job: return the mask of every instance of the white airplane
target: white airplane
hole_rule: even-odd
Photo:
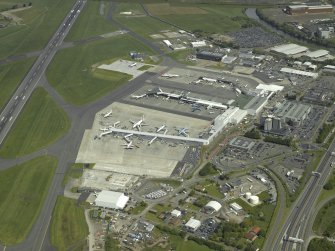
[[[148,124],[143,124],[144,120],[144,116],[141,116],[143,117],[139,120],[135,122],[135,121],[130,120],[130,121],[133,125],[132,129],[133,128],[137,128],[139,132],[141,128],[141,126],[144,126]]]
[[[158,128],[158,126],[156,132],[158,133],[164,129],[165,129],[166,125],[164,123],[162,126]]]
[[[136,61],[135,63],[130,64],[129,67],[133,67],[137,65]]]
[[[125,134],[124,138],[128,143],[131,142],[128,138],[132,136],[134,134],[131,133],[126,135]]]
[[[100,128],[100,131],[104,131],[103,132],[111,130],[110,129],[110,127],[106,127],[104,128]]]
[[[142,98],[146,96],[147,96],[147,94],[144,94],[140,95],[131,95],[131,98],[138,99]]]
[[[120,123],[120,121],[118,121],[114,123],[113,126],[114,127],[118,126]]]
[[[180,128],[175,130],[178,130],[178,135],[182,135],[186,137],[189,137],[188,133],[188,129],[186,128]]]
[[[104,114],[103,115],[104,119],[105,118],[112,116],[112,109],[111,111]]]
[[[157,136],[153,138],[148,142],[148,145],[151,145],[157,138]]]
[[[134,144],[133,146],[132,141],[131,141],[127,144],[128,143],[123,144],[125,150],[126,149],[133,149],[134,148]]]
[[[166,74],[162,74],[161,77],[171,78],[175,77],[179,77],[179,75],[175,74],[170,74],[164,73]]]

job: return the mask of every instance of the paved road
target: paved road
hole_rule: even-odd
[[[311,176],[310,180],[307,183],[305,188],[296,201],[293,205],[291,210],[288,215],[285,222],[276,238],[273,240],[267,240],[272,243],[271,250],[292,250],[296,247],[296,250],[303,250],[303,245],[283,240],[292,237],[302,239],[304,238],[304,233],[305,229],[310,217],[311,211],[321,191],[324,184],[332,169],[330,165],[334,158],[331,154],[332,151],[335,151],[335,140],[334,140],[320,162],[316,170],[320,175]]]
[[[58,49],[58,46],[63,42],[64,38],[68,33],[83,7],[86,1],[78,0],[73,7],[73,8],[68,14],[48,43],[42,53],[38,58],[17,89],[13,96],[9,101],[3,110],[0,116],[0,145],[1,145],[22,109],[40,80],[40,79],[48,65],[51,61]]]

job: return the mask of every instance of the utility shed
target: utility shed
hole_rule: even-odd
[[[117,192],[102,190],[98,195],[95,201],[96,206],[107,208],[116,209],[123,209],[126,205],[129,199],[129,197],[124,195],[125,194]]]

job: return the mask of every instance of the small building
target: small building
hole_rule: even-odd
[[[124,194],[119,192],[109,191],[104,190],[100,192],[95,200],[95,205],[99,207],[115,209],[124,209],[124,208],[129,200],[129,197],[124,195]]]
[[[230,204],[230,206],[233,210],[237,211],[237,212],[242,210],[243,209],[238,203],[234,202]]]
[[[224,56],[224,54],[222,53],[213,52],[207,51],[201,51],[197,53],[196,56],[198,59],[202,59],[207,60],[221,62]]]
[[[180,211],[176,209],[175,209],[171,212],[171,216],[176,217],[180,217],[181,215],[181,211]]]
[[[193,48],[203,47],[206,46],[206,41],[202,40],[204,41],[199,41],[191,42],[192,49]]]
[[[209,201],[205,206],[205,210],[211,212],[211,213],[216,212],[217,212],[221,209],[222,205],[219,202],[215,201]]]
[[[319,37],[325,39],[329,39],[330,37],[331,31],[328,29],[319,28],[317,31],[318,38]]]
[[[185,228],[189,231],[194,232],[201,226],[201,222],[200,221],[193,218],[192,218],[185,224]]]
[[[299,70],[294,69],[285,67],[283,68],[281,68],[280,72],[286,73],[290,75],[295,75],[309,77],[314,78],[314,79],[318,77],[318,73],[311,72]]]
[[[245,238],[251,241],[254,241],[258,236],[261,231],[261,228],[256,226],[254,227],[248,231],[245,235]]]

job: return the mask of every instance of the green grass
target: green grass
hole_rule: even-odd
[[[7,28],[0,30],[0,59],[12,55],[42,49],[55,31],[75,1],[73,0],[31,0],[32,4],[32,8],[19,12],[14,14],[23,19],[23,25],[13,25]],[[19,0],[14,3],[28,3],[26,0]]]
[[[79,105],[94,101],[116,88],[120,86],[130,79],[129,75],[123,73],[92,70],[92,65],[104,62],[111,62],[120,58],[129,59],[129,52],[134,50],[146,53],[148,55],[152,53],[145,45],[127,35],[111,38],[80,46],[73,48],[65,49],[57,53],[53,61],[49,66],[47,70],[47,76],[50,83],[66,101],[74,104]]]
[[[139,68],[138,69],[138,70],[143,71],[145,71],[153,67],[152,65],[144,65]]]
[[[196,65],[196,63],[192,61],[187,61],[187,57],[191,55],[192,54],[194,54],[192,49],[184,49],[186,50],[175,51],[168,53],[168,56],[175,60],[183,63],[188,65],[192,65],[192,66]]]
[[[244,25],[250,22],[243,13],[244,9],[245,8],[237,6],[221,5],[191,5],[181,5],[184,6],[192,6],[199,7],[204,10],[208,12],[207,14],[197,14],[181,15],[177,14],[169,15],[163,15],[159,17],[164,20],[168,21],[179,26],[184,29],[194,32],[195,31],[201,31],[207,33],[222,33],[240,29]]]
[[[117,9],[116,14],[125,11],[131,11],[138,15],[143,15],[143,16],[132,17],[118,14],[115,15],[115,19],[127,27],[131,30],[143,36],[148,37],[153,34],[156,34],[163,30],[171,30],[176,28],[171,26],[152,18],[148,16],[145,16],[142,8],[139,4],[135,3],[131,4],[127,3],[119,3]]]
[[[0,110],[4,107],[10,98],[13,94],[23,78],[30,68],[35,60],[35,58],[30,58],[28,59],[0,66],[0,87],[1,91],[0,106]]]
[[[77,179],[81,177],[82,177],[84,166],[84,164],[82,163],[75,163],[68,169],[64,177],[63,182],[63,186],[65,186],[70,178]],[[95,165],[94,164],[90,164],[89,168],[90,168]]]
[[[135,207],[131,210],[131,214],[136,215],[140,214],[147,206],[148,205],[144,202],[140,202],[142,203],[137,203]]]
[[[307,251],[318,251],[322,250],[327,251],[335,251],[335,247],[333,243],[332,242],[327,240],[328,239],[319,239],[315,238],[311,240],[308,246],[308,247]]]
[[[43,88],[40,87],[35,89],[32,95],[16,121],[11,131],[5,140],[3,145],[0,150],[0,156],[6,158],[12,158],[31,153],[44,147],[54,142],[66,133],[70,126],[70,123],[66,113],[53,101],[51,97]]]
[[[77,205],[76,200],[71,199],[59,196],[57,199],[56,205],[53,212],[51,224],[51,242],[59,251],[64,250],[85,240],[89,232],[84,213],[84,209],[78,206]]]
[[[41,208],[48,191],[48,188],[50,184],[57,165],[57,161],[54,157],[46,156],[36,158],[24,163],[0,172],[0,239],[2,244],[12,245],[22,242],[26,237],[39,214]]]
[[[175,188],[180,186],[182,182],[177,180],[165,178],[159,178],[157,179],[152,179],[151,181],[159,184],[162,183],[167,184]]]
[[[80,40],[78,39],[86,38],[92,36],[99,35],[111,32],[117,30],[112,25],[107,19],[107,14],[110,6],[108,2],[104,0],[104,15],[100,15],[100,5],[101,1],[87,1],[86,5],[83,10],[79,17],[74,24],[66,38],[67,41]]]
[[[316,234],[321,235],[334,238],[335,236],[335,199],[334,199],[325,204],[318,213],[313,225],[313,229]]]

